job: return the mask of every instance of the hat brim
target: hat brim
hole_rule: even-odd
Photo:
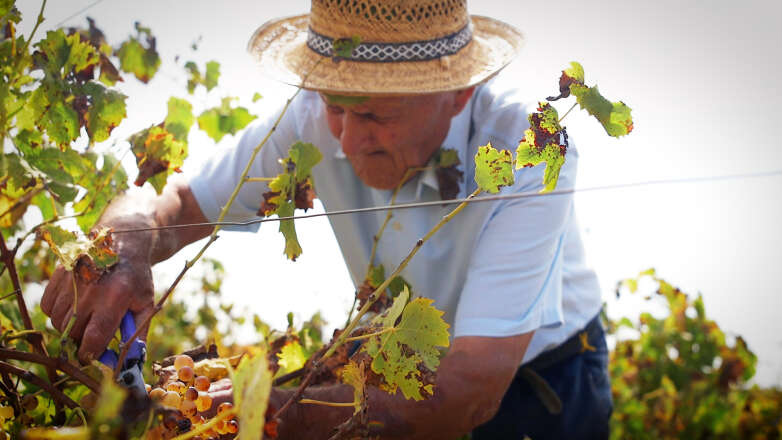
[[[343,60],[336,62],[317,54],[306,45],[308,30],[308,14],[268,21],[253,34],[248,44],[248,50],[258,61],[263,74],[287,84],[329,93],[352,95],[402,95],[434,93],[464,89],[487,80],[507,65],[516,55],[523,45],[524,39],[521,33],[511,26],[497,20],[481,16],[472,15],[473,36],[472,41],[455,54],[438,59],[426,61],[383,62],[385,63]]]

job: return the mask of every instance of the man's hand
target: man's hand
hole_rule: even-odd
[[[68,335],[81,343],[78,354],[80,361],[86,364],[99,357],[119,327],[120,321],[127,310],[133,313],[137,326],[152,312],[154,304],[154,290],[150,262],[140,258],[126,258],[120,255],[120,261],[99,279],[92,282],[84,283],[74,279],[74,274],[58,266],[46,287],[41,302],[41,308],[51,319],[53,326],[60,331],[64,331],[74,314],[73,305],[76,298],[76,319]],[[146,338],[147,328],[143,328],[140,334],[142,340]],[[78,295],[73,294],[75,286]]]
[[[73,274],[60,267],[55,271],[46,287],[41,303],[42,310],[50,316],[53,326],[61,331],[65,330],[73,314],[74,299],[77,298],[76,320],[68,335],[81,343],[78,355],[81,362],[86,363],[99,357],[115,333],[126,311],[132,311],[137,327],[153,312],[154,300],[154,290],[150,265],[166,259],[188,244],[206,236],[211,230],[210,226],[157,231],[152,230],[114,235],[115,250],[119,257],[119,262],[97,280],[89,283],[74,282]],[[101,218],[98,225],[112,227],[116,230],[127,229],[142,229],[181,224],[207,222],[188,186],[184,183],[174,181],[168,185],[160,196],[152,197],[142,194],[126,196],[112,203]],[[141,328],[140,338],[146,339],[147,328]]]

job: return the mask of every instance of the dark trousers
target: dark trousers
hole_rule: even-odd
[[[530,364],[535,373],[521,371],[526,365],[520,368],[503,399],[499,411],[491,420],[475,429],[472,434],[472,440],[524,439],[526,435],[533,440],[556,439],[607,439],[609,435],[609,419],[613,408],[608,370],[608,355],[603,328],[597,319],[588,328],[586,339],[588,343],[585,349],[578,333],[562,346],[540,356],[544,359],[549,353],[548,359],[555,361],[537,365],[534,359]],[[546,392],[541,393],[541,386],[555,393],[561,403],[561,411],[556,415],[549,398],[548,406],[544,404]]]

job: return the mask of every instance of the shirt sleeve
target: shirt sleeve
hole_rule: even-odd
[[[565,242],[573,210],[573,194],[539,195],[546,163],[516,171],[514,185],[502,189],[503,194],[523,193],[531,196],[497,202],[479,233],[457,307],[454,325],[454,336],[486,336],[501,337],[526,333],[541,328],[557,327],[564,323],[562,299]],[[478,137],[489,138],[508,148],[517,143],[528,124],[526,120],[527,110],[520,104],[510,103],[508,97],[489,94],[491,102],[479,95],[475,110],[480,114],[476,126]],[[569,189],[574,187],[578,155],[575,148],[570,148],[558,181],[557,190]]]
[[[206,161],[199,173],[189,179],[189,185],[201,210],[209,221],[216,221],[223,206],[227,203],[255,149],[270,131],[282,110],[278,108],[256,121],[245,132],[235,146],[215,155]],[[282,169],[278,160],[286,156],[290,145],[298,138],[296,119],[298,99],[286,113],[252,163],[248,177],[267,177],[277,175]],[[247,182],[243,186],[224,218],[225,221],[244,221],[256,218],[262,199],[262,194],[268,190],[268,184],[264,182]],[[257,231],[259,224],[244,226],[229,226],[224,229],[244,231]]]

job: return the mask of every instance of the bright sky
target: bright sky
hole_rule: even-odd
[[[518,27],[528,38],[522,56],[501,75],[522,89],[532,102],[554,94],[560,71],[573,59],[584,64],[588,84],[596,83],[608,99],[622,99],[634,110],[635,132],[619,141],[607,138],[598,125],[584,114],[569,115],[566,125],[579,146],[581,166],[577,188],[675,178],[690,178],[782,170],[782,150],[772,129],[779,121],[778,98],[782,97],[779,79],[782,3],[774,0],[710,0],[635,2],[615,0],[564,0],[556,2],[516,2],[497,0],[471,1],[472,13],[497,17]],[[575,199],[589,259],[598,274],[612,314],[633,312],[633,306],[613,301],[615,282],[650,267],[689,293],[703,292],[708,313],[730,334],[742,334],[759,357],[758,383],[782,385],[781,269],[782,253],[781,176],[750,179],[667,185],[579,193]],[[112,135],[121,150],[128,134],[162,120],[168,95],[186,96],[183,74],[173,60],[220,61],[222,76],[218,93],[195,96],[195,105],[215,105],[222,96],[240,96],[256,112],[285,98],[293,91],[260,78],[244,48],[252,32],[269,18],[308,12],[307,0],[272,1],[142,0],[127,2],[116,0],[49,0],[43,31],[66,19],[65,25],[86,25],[85,15],[93,17],[113,44],[128,36],[136,19],[154,31],[163,60],[162,72],[145,88],[130,80],[122,88],[130,96],[127,122]],[[298,221],[297,226],[304,253],[296,263],[286,262],[282,255],[283,243],[275,227],[265,227],[257,234],[224,233],[206,254],[221,260],[229,270],[223,290],[227,298],[281,328],[291,309],[301,321],[320,309],[334,327],[342,324],[354,290],[326,219]],[[234,142],[230,137],[215,147],[204,135],[192,133],[190,139],[191,157],[182,169],[192,173],[209,154]],[[190,247],[156,269],[158,288],[165,287],[196,249]],[[26,21],[23,31],[28,34],[40,4],[35,0],[18,1]],[[265,98],[252,106],[249,99],[257,90]],[[188,48],[199,36],[203,38],[197,53]],[[86,13],[66,18],[94,3]]]

